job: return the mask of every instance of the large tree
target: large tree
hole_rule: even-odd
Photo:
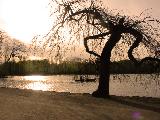
[[[25,44],[16,39],[11,38],[6,32],[0,31],[0,60],[4,62],[8,62],[15,59],[15,58],[19,58],[17,59],[22,60],[26,53],[27,52]]]
[[[154,56],[154,52],[157,51],[160,45],[160,41],[159,26],[160,21],[149,16],[145,16],[143,12],[139,17],[129,17],[124,15],[120,15],[120,13],[116,13],[103,7],[101,1],[97,0],[72,0],[64,1],[52,0],[51,4],[50,4],[52,8],[57,7],[56,11],[52,12],[52,16],[58,19],[52,29],[47,36],[47,43],[52,44],[52,46],[60,46],[65,40],[65,36],[63,30],[64,28],[68,30],[71,35],[71,39],[73,38],[74,41],[76,41],[83,38],[83,42],[86,52],[96,57],[100,60],[100,68],[99,75],[100,75],[98,88],[92,95],[96,97],[109,97],[109,81],[110,73],[111,53],[113,49],[116,45],[121,39],[129,43],[130,47],[127,54],[129,59],[133,61],[137,65],[144,63],[142,62],[150,61],[159,62],[160,60]],[[142,59],[135,58],[134,54],[133,54],[136,49],[141,43],[152,53],[152,57],[146,57]],[[97,46],[101,45],[103,51],[99,52],[100,48]],[[94,50],[98,50],[97,52]],[[101,44],[104,43],[104,45]]]

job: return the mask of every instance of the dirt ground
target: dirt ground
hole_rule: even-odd
[[[4,88],[0,88],[0,120],[159,120],[160,116],[160,99],[132,97],[133,98],[127,97],[121,97],[113,96],[109,99],[95,98],[88,94],[74,94],[66,93],[46,92],[40,91],[24,90]]]

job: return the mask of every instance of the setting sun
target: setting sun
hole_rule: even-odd
[[[1,20],[3,23],[3,27],[6,32],[8,32],[11,37],[19,39],[23,41],[24,42],[29,43],[34,36],[38,34],[45,34],[50,28],[51,21],[50,21],[49,17],[50,15],[48,6],[49,0],[1,0],[0,3],[0,14]]]

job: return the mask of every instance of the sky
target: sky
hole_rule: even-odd
[[[0,0],[0,29],[2,29],[6,31],[11,36],[24,42],[29,43],[34,36],[38,34],[44,34],[48,32],[48,31],[51,27],[52,21],[49,16],[50,15],[48,5],[47,7],[48,3],[49,0]],[[110,9],[117,9],[118,11],[122,11],[126,14],[131,15],[138,15],[143,11],[146,9],[150,9],[150,13],[155,17],[160,18],[160,9],[159,11],[160,0],[103,0],[105,4],[104,5],[108,7]]]
[[[102,0],[105,2],[105,6],[106,4],[109,8],[114,9],[122,10],[126,13],[130,15],[138,15],[146,9],[149,9],[150,13],[155,17],[160,18],[160,9],[159,11],[160,4],[160,0]]]
[[[47,33],[48,30],[49,32],[51,22],[49,16],[50,14],[48,6],[48,1],[50,0],[0,0],[0,28],[4,30],[9,33],[12,37],[19,39],[25,42],[30,42],[33,37],[34,36],[38,34],[43,34]]]

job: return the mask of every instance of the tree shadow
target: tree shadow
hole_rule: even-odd
[[[116,102],[126,105],[142,109],[149,110],[160,113],[160,98],[144,97],[134,96],[130,97],[126,96],[117,96],[111,95],[109,99]]]

